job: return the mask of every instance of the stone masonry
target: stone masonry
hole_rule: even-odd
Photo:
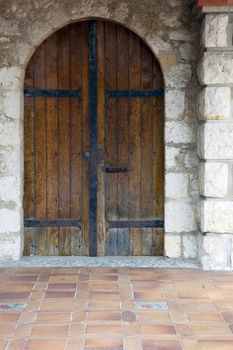
[[[199,188],[201,197],[200,210],[200,222],[202,234],[200,256],[201,261],[204,269],[209,269],[228,270],[233,268],[233,189],[232,184],[233,140],[232,97],[233,75],[233,51],[232,40],[233,8],[227,7],[204,8],[204,13],[201,42],[203,50],[203,54],[198,67],[198,73],[201,89],[198,98],[198,111],[200,123],[197,142],[198,146],[198,154],[201,160],[199,166]]]
[[[191,5],[194,1],[186,0],[141,1],[128,0],[0,0],[0,232],[0,258],[18,259],[22,254],[23,240],[23,211],[22,207],[23,191],[23,89],[25,68],[36,47],[53,32],[71,22],[91,18],[99,18],[116,21],[137,33],[150,47],[160,63],[164,77],[165,91],[165,229],[165,257],[200,259],[205,269],[232,269],[231,263],[233,228],[233,208],[231,180],[233,153],[233,127],[231,111],[231,89],[233,82],[232,20],[230,13],[205,14],[203,21],[202,38],[203,55],[198,68],[199,81],[202,87],[198,96],[197,63],[200,53],[199,35],[200,31],[200,21],[193,18]]]

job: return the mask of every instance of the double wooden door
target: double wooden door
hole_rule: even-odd
[[[25,255],[163,255],[163,174],[164,170],[163,153],[163,81],[160,68],[149,48],[132,32],[116,24],[97,20],[75,23],[67,26],[55,33],[39,46],[31,59],[27,68],[25,80],[24,145],[25,171],[24,181]]]

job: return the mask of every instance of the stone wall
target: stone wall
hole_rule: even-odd
[[[196,73],[196,68],[199,49],[199,24],[193,19],[189,0],[165,0],[161,1],[147,0],[136,2],[132,0],[14,0],[0,0],[0,161],[0,258],[6,258],[10,257],[16,259],[22,254],[23,236],[23,213],[22,209],[23,187],[23,92],[24,72],[27,64],[36,47],[52,33],[70,22],[93,17],[116,21],[134,31],[149,45],[161,64],[165,82],[165,229],[165,255],[174,258],[197,258],[198,236],[198,219],[197,210],[199,203],[198,180],[198,160],[196,148],[196,133],[198,125],[198,119],[196,115],[195,104],[198,87]],[[212,114],[216,111],[206,111],[205,107],[209,97],[214,91],[203,91],[202,104],[202,119]],[[201,75],[204,80],[208,79],[208,73],[204,67],[209,61],[204,61]],[[224,112],[218,112],[219,118],[226,119],[228,111],[224,104]],[[208,147],[203,147],[203,158],[209,151]],[[224,152],[220,144],[215,146],[220,152]],[[220,171],[226,172],[224,161]],[[211,129],[205,137],[211,138]],[[209,191],[208,186],[204,185],[204,191]],[[207,133],[206,129],[199,134]],[[202,172],[208,172],[206,167]],[[229,134],[228,128],[224,133]],[[230,53],[226,53],[230,60]],[[221,95],[221,89],[217,93]],[[224,186],[221,191],[226,190]]]
[[[233,8],[225,7],[204,9],[209,12],[204,14],[202,30],[202,47],[204,52],[198,67],[198,74],[200,83],[202,87],[198,99],[198,108],[200,124],[198,135],[198,153],[201,160],[199,168],[199,187],[202,198],[200,205],[201,229],[203,235],[200,256],[204,269],[222,269],[227,270],[233,268],[233,183],[232,179],[233,171],[233,127],[232,104],[233,70],[233,48],[232,43],[233,15],[231,12]]]

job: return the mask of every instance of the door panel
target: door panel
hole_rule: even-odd
[[[163,219],[163,170],[163,97],[141,98],[106,98],[105,103],[105,138],[106,164],[112,166],[128,166],[130,171],[119,173],[105,173],[105,213],[107,221],[130,221]],[[151,52],[145,44],[133,33],[115,24],[105,22],[105,82],[107,90],[134,90],[159,89],[163,87],[160,69]],[[160,235],[158,229],[150,228],[118,228],[107,229],[106,238],[105,255],[159,255],[163,250],[163,243],[161,239],[155,239],[157,234]]]
[[[25,143],[25,191],[24,200],[25,226],[25,255],[89,255],[89,247],[93,246],[93,230],[97,232],[97,245],[94,249],[98,255],[163,255],[163,230],[160,225],[156,228],[156,220],[163,221],[163,174],[164,168],[163,141],[163,97],[153,92],[163,89],[163,81],[160,68],[149,48],[132,32],[114,23],[101,21],[85,21],[69,25],[55,33],[38,47],[28,66],[25,81],[26,94],[24,119]],[[90,175],[90,170],[97,173],[97,199],[94,204],[92,189],[96,187]],[[97,63],[97,96],[96,98],[93,76],[93,62]],[[90,218],[97,215],[97,221],[90,225]],[[96,105],[96,114],[91,113],[91,106]],[[93,149],[93,134],[98,140]],[[153,93],[149,96],[144,94],[145,90]],[[95,118],[98,126],[93,128]],[[93,50],[96,44],[98,50]]]
[[[25,114],[24,118],[25,132],[25,179],[24,212],[25,219],[58,220],[83,219],[83,227],[87,230],[88,206],[88,163],[83,157],[83,152],[89,148],[88,101],[86,101],[88,94],[88,58],[87,23],[68,26],[54,34],[43,43],[36,51],[27,69],[25,81],[25,88],[44,89],[81,89],[86,98],[81,99],[71,97],[33,97],[25,96]],[[48,255],[82,255],[88,252],[88,235],[84,236],[78,227],[60,227],[42,227],[25,228],[25,254]]]

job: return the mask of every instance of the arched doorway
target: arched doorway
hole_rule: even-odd
[[[138,36],[117,24],[98,20],[91,20],[71,24],[56,32],[38,47],[27,68],[25,82],[25,111],[24,115],[25,165],[24,185],[25,255],[163,255],[164,164],[163,119],[163,81],[160,68],[151,51]]]

